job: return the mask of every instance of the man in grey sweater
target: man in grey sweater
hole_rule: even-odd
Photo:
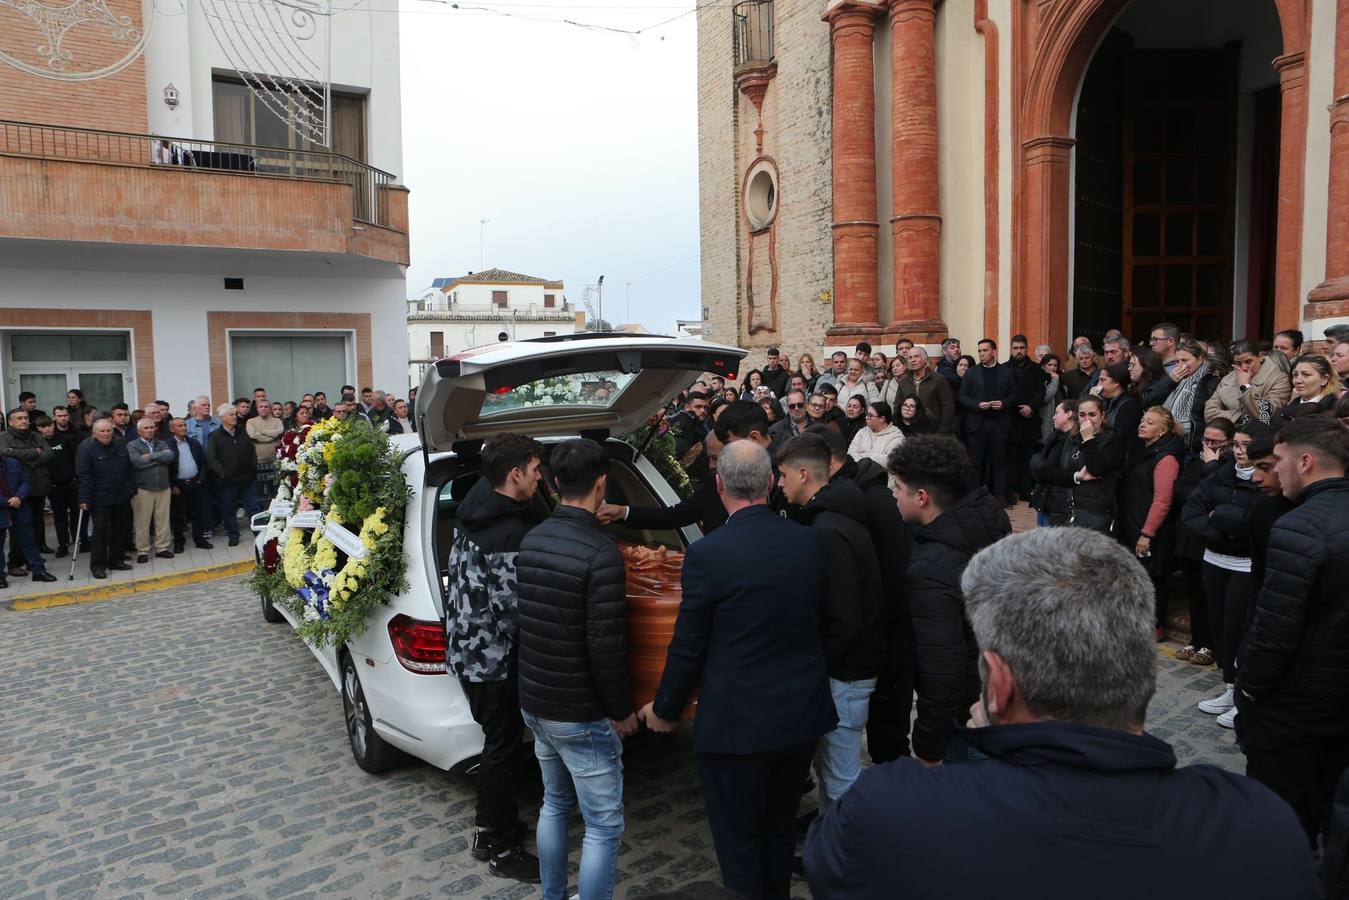
[[[170,468],[175,458],[175,453],[166,442],[156,439],[157,423],[147,416],[139,421],[137,428],[137,438],[128,442],[127,451],[137,479],[137,492],[132,498],[133,523],[138,563],[148,563],[151,546],[151,525],[154,529],[155,556],[170,560],[174,555],[169,548],[172,535],[170,525],[171,494],[170,489]]]

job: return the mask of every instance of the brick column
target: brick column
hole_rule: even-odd
[[[1300,323],[1300,272],[1307,112],[1306,67],[1305,52],[1299,51],[1281,56],[1274,60],[1274,66],[1279,73],[1282,99],[1275,264],[1274,329],[1297,328]]]
[[[879,229],[877,200],[873,42],[877,8],[872,5],[845,0],[823,15],[830,24],[833,50],[832,169],[834,296],[834,325],[829,335],[847,335],[878,328],[878,249]]]
[[[889,10],[892,38],[892,153],[893,215],[891,223],[894,252],[894,286],[892,320],[887,332],[903,332],[919,343],[932,343],[946,337],[945,325],[940,320],[940,250],[941,240],[935,58],[935,0],[892,0]]]
[[[1068,345],[1067,312],[1069,300],[1068,256],[1069,250],[1067,211],[1072,201],[1070,170],[1074,139],[1063,136],[1043,136],[1026,141],[1022,148],[1024,156],[1024,218],[1019,246],[1023,248],[1025,262],[1020,274],[1019,290],[1014,294],[1011,325],[1013,332],[1025,333],[1033,343],[1047,343],[1056,348]]]
[[[1333,97],[1330,119],[1331,132],[1327,234],[1326,280],[1311,292],[1306,313],[1307,319],[1324,319],[1349,315],[1349,0],[1339,0],[1337,13]],[[1321,337],[1318,332],[1307,337],[1315,339]]]

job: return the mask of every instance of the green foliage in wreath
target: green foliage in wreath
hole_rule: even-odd
[[[365,631],[369,612],[408,586],[403,548],[403,518],[411,493],[401,472],[401,456],[390,446],[387,435],[362,420],[328,421],[311,430],[298,456],[306,467],[313,466],[323,477],[306,479],[302,469],[299,479],[315,488],[312,494],[296,495],[300,505],[311,505],[317,497],[325,523],[339,524],[357,537],[367,552],[364,557],[349,556],[324,535],[324,525],[308,530],[294,527],[277,515],[268,525],[268,535],[276,538],[277,546],[269,556],[280,561],[270,574],[261,562],[248,581],[249,587],[293,613],[300,636],[317,645],[340,645]]]
[[[681,498],[686,498],[694,492],[694,486],[686,471],[675,456],[675,439],[666,422],[658,413],[622,439],[640,450],[652,463]]]

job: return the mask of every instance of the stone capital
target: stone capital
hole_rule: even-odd
[[[889,17],[891,24],[902,24],[910,20],[919,19],[935,22],[935,0],[888,0],[887,4]]]
[[[1299,88],[1305,84],[1306,76],[1306,51],[1296,51],[1275,58],[1272,62],[1274,69],[1278,72],[1280,77],[1281,89],[1285,92]]]
[[[874,22],[883,15],[885,7],[883,0],[832,0],[820,18],[827,22],[836,30],[847,25],[858,26],[869,22],[874,29]]]

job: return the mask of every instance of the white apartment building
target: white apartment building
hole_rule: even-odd
[[[433,361],[477,346],[501,340],[503,333],[509,341],[575,333],[585,330],[585,312],[577,309],[567,300],[563,282],[495,268],[458,277],[437,278],[418,298],[408,301],[407,321],[409,358],[409,380],[415,385]]]
[[[188,0],[182,4],[108,0],[108,11],[128,25],[122,34],[93,22],[76,26],[63,37],[64,73],[111,72],[89,80],[60,80],[31,73],[56,69],[38,55],[45,39],[40,7],[0,4],[0,392],[8,408],[22,391],[34,391],[44,410],[64,402],[67,389],[79,387],[97,408],[165,399],[180,414],[191,397],[206,393],[217,405],[264,385],[275,399],[293,399],[318,388],[333,395],[343,383],[402,391],[407,371],[399,313],[406,298],[405,271],[409,258],[406,188],[398,181],[402,167],[398,0],[368,0],[329,17],[316,5],[258,0]]]

